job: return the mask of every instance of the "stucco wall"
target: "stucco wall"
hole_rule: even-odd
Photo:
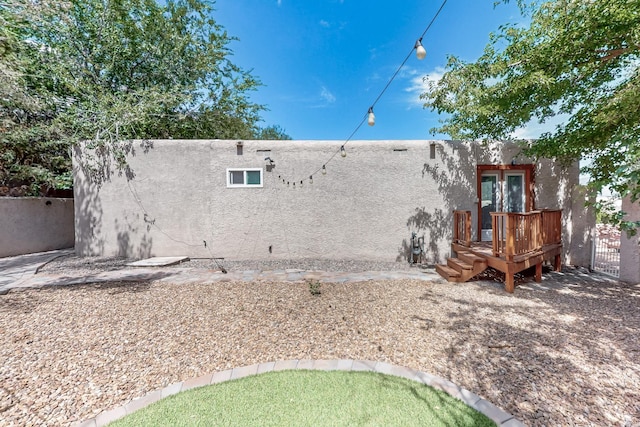
[[[2,197],[0,201],[0,257],[10,256],[74,247],[74,199],[46,198],[22,198]]]
[[[621,235],[620,256],[620,280],[632,283],[640,283],[640,234],[629,238],[624,231]],[[640,221],[640,203],[632,203],[629,197],[622,200],[622,211],[625,212],[624,220],[629,221]]]
[[[163,255],[187,255],[193,257],[224,257],[228,259],[311,258],[360,259],[387,261],[405,260],[412,230],[424,235],[429,262],[443,262],[450,253],[451,219],[453,209],[472,210],[475,234],[477,214],[476,164],[510,163],[520,150],[516,147],[485,147],[472,143],[449,141],[349,141],[346,158],[337,155],[328,161],[340,149],[341,141],[243,141],[242,151],[237,148],[237,141],[152,141],[152,148],[144,150],[148,143],[135,142],[129,160],[131,180],[116,173],[100,189],[89,181],[75,157],[76,251],[84,255],[118,255],[136,258]],[[541,207],[565,209],[565,225],[571,227],[567,248],[572,247],[574,236],[586,237],[582,209],[578,216],[571,198],[578,179],[577,167],[564,170],[541,163],[536,182],[537,204]],[[226,168],[264,167],[264,188],[226,188]],[[430,144],[436,145],[436,159],[430,159]],[[275,167],[266,169],[268,155],[275,163]],[[326,176],[319,171],[325,162],[327,170]],[[313,185],[307,179],[313,173]]]

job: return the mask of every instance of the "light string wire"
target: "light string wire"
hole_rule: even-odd
[[[177,243],[190,247],[204,247],[210,255],[209,259],[213,260],[216,265],[225,275],[227,271],[222,264],[217,261],[219,260],[223,260],[223,257],[215,257],[209,244],[203,239],[203,244],[193,244],[176,238],[169,234],[158,225],[157,226],[155,217],[152,218],[143,204],[138,194],[137,190],[133,184],[132,180],[127,179],[127,187],[135,202],[140,208],[144,215],[144,221],[148,227],[152,227],[156,229],[170,240]]]
[[[151,217],[148,213],[139,196],[137,190],[129,180],[127,180],[127,187],[135,202],[140,208],[144,215],[144,221],[148,227],[153,227],[173,242],[182,244],[191,247],[205,247],[214,261],[224,274],[228,272],[218,263],[218,259],[223,259],[225,258],[214,257],[210,245],[203,239],[203,244],[193,244],[176,238],[172,236],[156,224],[156,219]],[[319,172],[339,154],[346,144],[351,141],[367,119],[368,113],[366,113],[361,120],[338,150],[337,150],[323,163],[321,167],[312,172],[309,177]],[[400,65],[371,105],[370,112],[381,98],[409,59],[417,45],[414,45]],[[448,0],[443,0],[442,4],[418,40],[420,42],[433,24],[446,4]],[[183,114],[159,114],[147,113],[148,115],[161,116],[183,116]],[[287,181],[280,174],[277,180]],[[288,242],[287,240],[286,245],[290,257],[290,251]],[[293,181],[294,187],[297,181]],[[304,181],[303,178],[300,182]]]
[[[368,117],[368,112],[367,112],[349,136],[341,145],[339,149],[332,153],[332,155],[318,168],[312,172],[305,178],[293,180],[292,183],[301,182],[316,174],[326,168],[326,165],[330,163],[344,148],[353,138],[360,129]],[[390,86],[413,53],[416,49],[417,45],[414,45],[400,65],[393,74],[382,90],[371,105],[369,111],[372,111],[375,106]],[[443,1],[439,8],[423,32],[418,40],[421,42],[424,37],[436,20],[446,4],[448,0],[443,0]],[[285,177],[280,176],[280,180],[284,183],[288,182]]]

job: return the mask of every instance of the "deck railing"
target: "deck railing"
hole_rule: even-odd
[[[557,243],[561,243],[562,239],[561,228],[562,209],[556,210],[544,209],[546,210],[541,210],[542,220],[543,245]]]
[[[492,212],[492,248],[494,256],[504,256],[508,261],[512,261],[515,256],[522,255],[542,249],[544,245],[561,242],[561,210],[543,210],[524,213]]]
[[[467,247],[471,247],[471,211],[464,211],[457,210],[453,211],[454,216],[453,221],[453,242]]]

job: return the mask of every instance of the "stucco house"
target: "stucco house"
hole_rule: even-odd
[[[565,167],[548,160],[533,161],[523,157],[517,144],[434,140],[408,141],[348,141],[341,156],[342,141],[155,140],[131,142],[126,173],[107,172],[109,178],[99,185],[90,178],[85,167],[90,149],[77,149],[74,156],[74,171],[76,252],[81,255],[116,255],[135,258],[154,256],[185,255],[191,257],[223,257],[227,259],[295,259],[312,258],[359,259],[407,262],[412,232],[423,238],[426,263],[442,264],[451,256],[454,233],[454,211],[467,212],[468,241],[492,240],[492,211],[528,212],[544,209],[560,210],[562,263],[589,266],[594,214],[585,207],[585,194],[579,185],[577,164]]]

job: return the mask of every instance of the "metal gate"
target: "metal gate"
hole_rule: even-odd
[[[593,270],[599,272],[607,274],[615,277],[619,277],[620,271],[620,229],[614,226],[606,224],[596,224],[596,230],[595,237],[593,241],[592,256],[592,260],[591,265]]]

